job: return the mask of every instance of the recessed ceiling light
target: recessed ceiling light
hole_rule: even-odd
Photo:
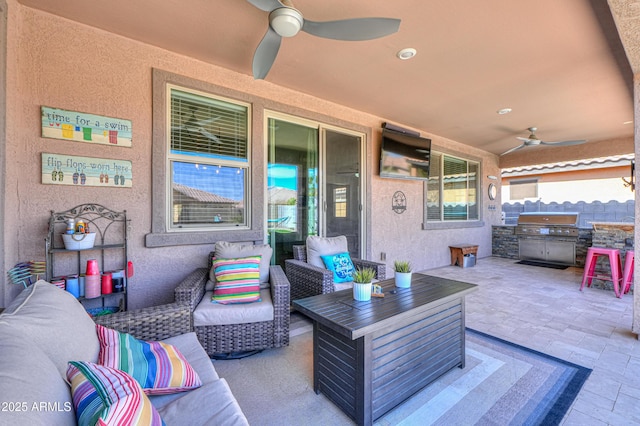
[[[404,48],[397,52],[396,56],[401,60],[405,60],[413,58],[417,53],[416,49],[412,48]]]
[[[501,109],[500,109],[496,112],[500,115],[504,115],[509,113],[513,111],[512,110],[511,108],[503,108]]]

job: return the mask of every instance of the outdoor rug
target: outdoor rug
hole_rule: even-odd
[[[521,261],[515,263],[519,264],[533,266],[543,267],[562,270],[566,269],[569,267],[566,265],[562,265],[554,264],[538,261],[525,260],[521,260]]]
[[[466,341],[466,365],[464,369],[455,368],[376,421],[374,425],[550,425],[559,424],[589,375],[591,370],[467,328]],[[310,326],[292,337],[289,348],[270,349],[245,359],[213,361],[218,374],[226,379],[251,425],[350,425],[355,424],[323,395],[314,393],[312,373],[312,335]]]

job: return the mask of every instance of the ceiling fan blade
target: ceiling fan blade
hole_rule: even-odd
[[[500,155],[500,156],[505,155],[520,149],[525,147],[525,145],[523,144],[510,149],[506,151],[501,154]]]
[[[256,50],[253,60],[253,75],[255,79],[264,79],[273,65],[281,44],[281,36],[276,33],[270,26]]]
[[[204,129],[195,125],[187,124],[189,125],[173,126],[172,129],[173,132],[188,132],[197,133],[212,140],[216,142],[220,142],[219,138],[215,135]]]
[[[271,12],[272,10],[285,6],[278,0],[248,0],[251,4],[260,9],[267,12]]]
[[[215,142],[220,142],[220,139],[215,135],[211,133],[206,130],[201,128],[197,128],[196,131],[197,131],[204,136],[211,140]]]
[[[386,18],[357,18],[351,19],[322,22],[309,21],[305,19],[302,30],[310,34],[320,37],[338,40],[355,41],[370,40],[386,36],[394,33],[398,31],[400,23],[400,19]]]
[[[515,138],[525,143],[530,143],[532,141],[538,140],[536,139],[527,138],[521,137],[517,137]]]
[[[192,124],[200,126],[212,123],[221,119],[223,117],[219,116],[215,116],[210,118],[196,121]]]
[[[586,142],[586,140],[567,140],[569,141],[549,142],[541,142],[542,145],[545,145],[550,146],[548,145],[557,146],[568,146],[581,144]]]

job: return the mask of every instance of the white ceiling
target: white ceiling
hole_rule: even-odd
[[[458,0],[439,1],[411,0],[398,1],[364,0],[296,0],[294,4],[308,20],[321,21],[374,16],[402,19],[399,33],[373,41],[349,42],[322,39],[302,32],[292,38],[284,39],[275,63],[266,78],[268,82],[287,87],[379,116],[388,121],[447,138],[498,154],[520,143],[515,136],[528,136],[527,127],[538,126],[538,138],[545,140],[588,139],[588,143],[633,137],[633,124],[622,124],[634,120],[632,73],[606,2],[599,0],[488,0],[480,1]],[[269,15],[243,0],[119,0],[99,1],[77,0],[19,0],[22,4],[250,75],[253,54],[267,28]],[[640,2],[629,0],[610,0],[618,12],[640,14]],[[418,49],[416,57],[407,61],[396,59],[396,51],[406,47]],[[495,111],[507,107],[514,109],[509,115],[498,115]]]

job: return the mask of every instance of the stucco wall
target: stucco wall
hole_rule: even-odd
[[[634,108],[635,134],[635,157],[640,159],[640,126],[636,123],[640,123],[640,71],[634,75]],[[640,291],[634,291],[634,305],[633,324],[632,329],[636,334],[640,336]],[[634,231],[635,233],[634,241],[640,241],[640,226],[637,225],[638,219],[640,216],[640,192],[636,188],[635,195],[635,212],[636,224]],[[640,278],[640,262],[634,262],[634,289],[637,288],[637,283]],[[635,181],[640,182],[639,178],[640,174],[640,167],[635,167]]]
[[[44,242],[49,212],[65,210],[81,203],[97,202],[115,210],[126,210],[132,221],[129,253],[137,272],[130,285],[130,308],[149,306],[171,300],[174,286],[195,267],[204,266],[205,257],[213,245],[184,245],[176,247],[145,248],[145,236],[151,232],[152,199],[152,69],[156,68],[259,96],[277,103],[285,113],[304,111],[308,116],[319,115],[372,129],[370,172],[372,173],[370,208],[371,246],[368,250],[372,259],[379,260],[381,251],[386,253],[388,266],[397,258],[410,259],[418,271],[449,264],[448,244],[467,242],[479,244],[479,258],[491,255],[491,225],[500,223],[500,209],[488,211],[487,175],[499,175],[496,156],[432,135],[422,128],[422,135],[432,138],[434,149],[441,147],[481,158],[484,167],[482,188],[484,227],[447,230],[422,230],[423,183],[377,178],[379,154],[379,129],[385,117],[376,117],[240,74],[21,6],[14,0],[8,0],[6,148],[4,262],[10,266],[19,261],[44,258]],[[130,149],[42,138],[40,134],[40,109],[41,105],[131,120],[133,125],[133,145]],[[133,187],[128,189],[56,186],[40,184],[41,152],[130,160],[133,165]],[[392,195],[401,189],[407,197],[407,210],[401,215],[391,210]],[[0,298],[0,306],[5,306],[21,289],[5,282]],[[494,206],[501,206],[498,199],[493,202]],[[255,141],[263,141],[261,134]]]

